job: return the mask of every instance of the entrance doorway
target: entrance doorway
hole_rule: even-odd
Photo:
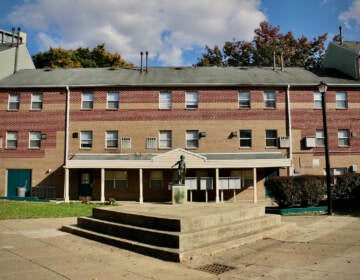
[[[32,172],[31,169],[8,169],[7,172],[7,197],[16,197],[17,195],[17,188],[25,188],[25,194],[26,196],[30,196],[31,188],[31,176]]]
[[[92,195],[92,189],[91,185],[92,181],[92,173],[87,171],[84,171],[80,173],[79,191],[78,193],[79,197],[91,197]]]

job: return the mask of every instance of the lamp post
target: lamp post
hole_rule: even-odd
[[[323,125],[324,135],[325,153],[326,175],[327,199],[328,205],[328,215],[332,215],[332,205],[331,184],[330,163],[329,153],[328,136],[327,124],[326,107],[326,98],[327,84],[324,82],[322,80],[318,86],[318,89],[321,94],[322,108]]]

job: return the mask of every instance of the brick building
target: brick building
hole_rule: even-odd
[[[359,52],[355,43],[346,47],[357,54],[345,69],[338,67],[336,58],[327,57],[326,68],[314,73],[303,68],[231,67],[174,67],[71,69],[53,69],[21,70],[0,81],[0,192],[7,197],[16,196],[16,187],[25,186],[29,195],[54,190],[53,196],[69,201],[86,196],[102,201],[112,198],[119,200],[148,201],[171,201],[170,187],[176,176],[176,169],[171,167],[184,154],[187,167],[186,182],[191,191],[189,195],[193,201],[238,199],[258,201],[266,198],[264,182],[271,175],[324,174],[324,136],[322,118],[321,96],[318,91],[319,81],[324,81],[328,86],[326,97],[331,167],[334,174],[357,172],[360,159],[360,103]],[[355,77],[345,70],[355,65],[357,71]],[[339,56],[336,49],[328,52],[330,56]]]

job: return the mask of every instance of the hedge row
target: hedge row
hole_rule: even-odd
[[[305,176],[277,177],[273,177],[266,181],[266,187],[269,192],[269,195],[277,202],[280,207],[289,207],[300,206],[305,207],[318,205],[320,201],[326,199],[326,191],[325,176],[303,175]],[[332,186],[332,195],[333,199],[356,199],[360,198],[360,174],[356,173],[352,173],[339,176],[336,176],[336,184]]]

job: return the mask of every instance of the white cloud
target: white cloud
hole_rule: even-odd
[[[157,59],[159,64],[172,65],[191,64],[197,61],[185,61],[183,55],[184,51],[205,46],[222,45],[224,41],[234,39],[252,40],[254,30],[266,17],[260,10],[260,0],[225,0],[221,1],[207,0],[183,0],[179,1],[169,0],[100,0],[89,0],[85,1],[73,0],[33,0],[16,7],[9,16],[8,20],[17,19],[17,23],[24,25],[24,29],[37,29],[39,43],[45,51],[49,46],[66,48],[93,47],[99,43],[105,42],[108,50],[118,52],[128,61],[138,64],[140,51],[149,50],[151,58]]]
[[[349,7],[347,11],[340,13],[339,17],[338,15],[339,20],[341,20],[348,29],[351,29],[352,27],[351,22],[355,20],[355,24],[359,26],[360,24],[360,0],[354,0]]]

